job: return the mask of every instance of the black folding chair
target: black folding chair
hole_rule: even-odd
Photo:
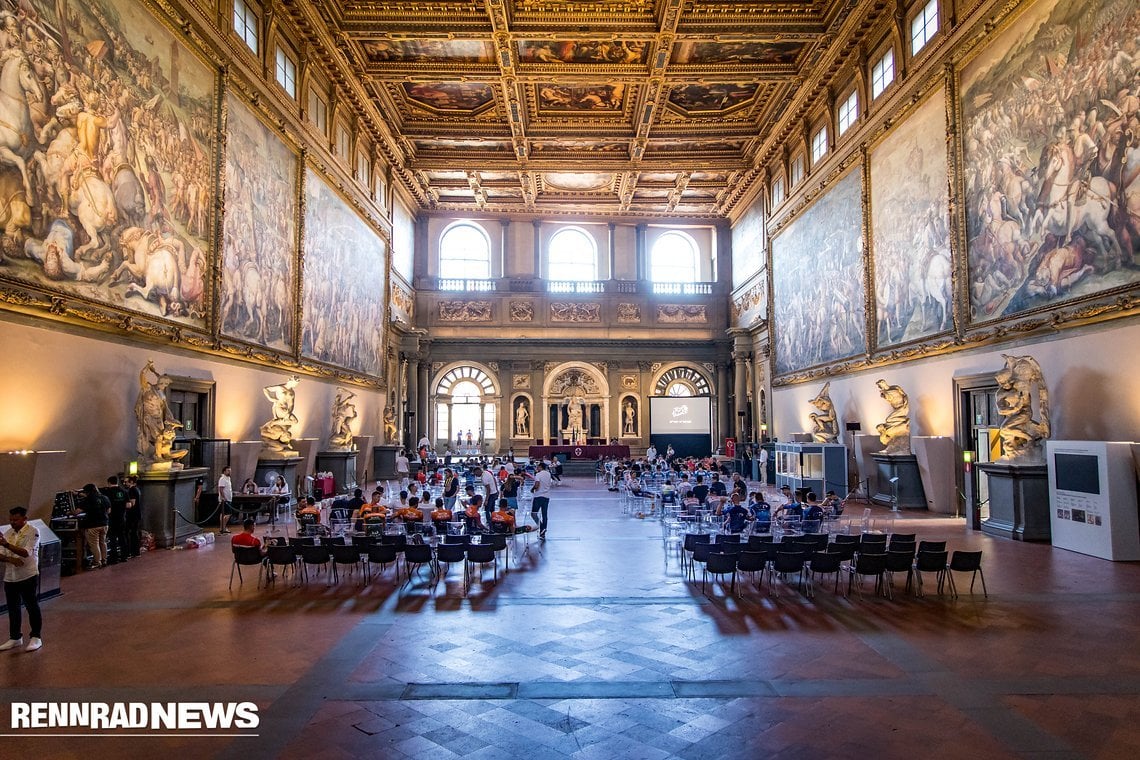
[[[957,599],[958,594],[953,575],[954,572],[972,572],[970,590],[972,594],[975,580],[980,575],[983,588],[984,596],[988,598],[984,575],[981,566],[982,551],[955,551],[946,567],[945,577],[949,580],[951,595]]]
[[[232,589],[232,580],[236,569],[239,580],[239,585],[244,585],[244,580],[242,576],[241,567],[246,566],[259,566],[258,579],[258,586],[260,589],[260,581],[261,571],[264,567],[264,559],[258,547],[244,546],[232,546],[233,559],[229,584],[229,588]]]

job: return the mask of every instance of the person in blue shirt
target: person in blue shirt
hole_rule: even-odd
[[[771,529],[771,521],[772,515],[770,505],[765,501],[762,492],[753,492],[751,496],[751,500],[749,508],[755,521],[753,533],[768,533]]]
[[[823,508],[814,492],[808,492],[806,496],[806,503],[803,507],[803,530],[806,532],[818,532],[823,516]]]
[[[797,501],[795,496],[790,487],[786,485],[781,488],[781,492],[786,500],[776,511],[774,516],[778,517],[793,518],[802,518],[803,514],[803,509],[802,504]]]
[[[742,503],[742,498],[739,492],[733,492],[731,499],[731,504],[724,512],[725,518],[724,525],[726,532],[736,534],[742,533],[749,518],[749,511]]]

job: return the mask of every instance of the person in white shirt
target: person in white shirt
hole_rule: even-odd
[[[658,453],[656,447],[651,443],[646,454],[646,459],[651,465],[656,460]]]
[[[233,488],[231,477],[231,467],[227,465],[223,469],[222,474],[219,478],[217,487],[220,515],[220,528],[219,533],[225,534],[230,532],[227,527],[232,511]]]
[[[486,517],[486,524],[490,526],[491,520],[491,514],[494,510],[498,497],[499,490],[498,486],[499,482],[489,467],[482,470],[480,477],[481,482],[483,486],[485,497],[483,506]]]
[[[405,451],[401,449],[396,456],[395,467],[397,476],[400,480],[401,488],[407,488],[409,479],[410,463]]]
[[[534,483],[531,490],[534,496],[531,513],[533,518],[539,527],[539,539],[545,541],[548,523],[549,496],[552,488],[552,478],[545,462],[540,462],[537,466],[537,471],[534,477]]]
[[[26,651],[35,651],[42,647],[41,631],[42,617],[38,603],[39,547],[39,532],[27,522],[27,509],[18,505],[9,510],[10,527],[0,535],[0,562],[4,563],[4,583],[10,630],[10,639],[0,646],[0,652],[23,646],[21,605],[27,609],[30,626],[30,636]]]

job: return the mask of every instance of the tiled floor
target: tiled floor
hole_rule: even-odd
[[[262,719],[254,737],[0,737],[2,757],[147,757],[178,751],[193,757],[384,758],[524,758],[947,757],[1135,757],[1140,755],[1140,605],[1140,565],[1111,563],[1043,546],[994,539],[965,530],[961,521],[927,516],[898,518],[899,531],[948,540],[951,548],[982,548],[990,596],[913,598],[898,588],[893,602],[872,595],[846,600],[826,583],[811,601],[787,585],[776,599],[746,583],[736,599],[718,582],[705,595],[663,550],[659,522],[620,516],[615,495],[582,478],[554,491],[549,540],[510,560],[510,571],[493,584],[490,573],[463,598],[461,567],[433,586],[425,573],[402,588],[389,573],[364,587],[350,580],[258,589],[252,579],[228,591],[229,547],[159,552],[127,564],[64,580],[65,596],[45,603],[45,648],[37,653],[0,654],[0,732],[8,732],[8,704],[15,701],[253,701]]]

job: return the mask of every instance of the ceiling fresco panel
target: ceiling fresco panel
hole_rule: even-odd
[[[723,112],[736,108],[752,101],[760,86],[755,82],[691,84],[682,85],[674,89],[669,96],[669,102],[676,107],[688,113]]]
[[[628,41],[586,40],[581,41],[567,40],[523,40],[518,43],[519,62],[526,63],[582,64],[644,64],[648,58],[649,43],[640,40]]]
[[[688,41],[678,43],[673,49],[671,63],[685,65],[757,65],[761,64],[774,65],[780,64],[787,65],[794,64],[804,47],[803,42],[763,42],[757,41],[723,42]]]
[[[491,85],[484,83],[462,82],[409,82],[401,84],[408,100],[436,111],[463,112],[475,112],[483,109],[494,101],[494,91]]]
[[[620,112],[623,107],[627,87],[622,83],[612,83],[596,85],[564,85],[553,83],[536,84],[538,107],[544,111],[597,113],[595,112]]]
[[[481,63],[488,64],[494,62],[493,48],[489,42],[481,40],[461,40],[421,39],[419,40],[363,40],[360,44],[369,63]]]

